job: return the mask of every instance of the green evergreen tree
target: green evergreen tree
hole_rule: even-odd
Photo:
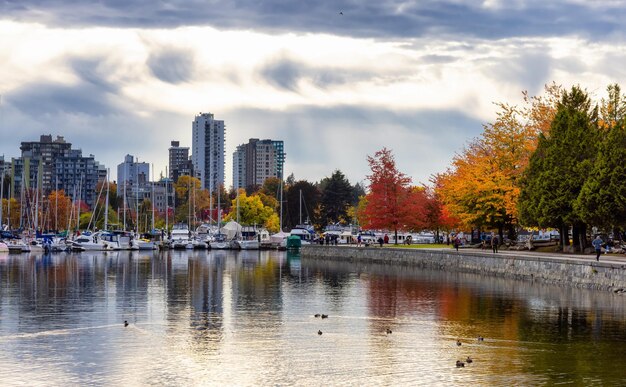
[[[585,222],[595,225],[608,231],[612,228],[624,228],[626,224],[626,185],[622,182],[626,181],[626,166],[623,162],[626,158],[626,124],[625,120],[626,106],[626,98],[620,94],[620,86],[611,84],[608,88],[609,99],[602,101],[601,120],[603,131],[599,140],[598,153],[591,171],[585,182],[576,202],[576,209]]]
[[[531,157],[529,166],[523,178],[519,204],[520,218],[524,224],[545,227],[554,227],[560,229],[563,247],[569,244],[568,232],[571,225],[573,229],[573,236],[577,247],[585,248],[585,224],[574,206],[592,166],[597,147],[597,108],[592,109],[590,100],[586,92],[575,86],[570,92],[564,94],[558,106],[557,114],[552,122],[548,135],[540,138],[537,149]]]
[[[308,221],[312,225],[317,224],[317,218],[316,213],[319,207],[320,195],[318,188],[313,184],[305,180],[301,180],[289,185],[286,193],[285,202],[283,210],[283,224],[285,229],[289,230],[299,224]]]
[[[336,169],[330,178],[323,178],[319,185],[321,192],[321,207],[320,222],[322,227],[339,222],[349,222],[348,210],[351,205],[353,188],[342,172]]]

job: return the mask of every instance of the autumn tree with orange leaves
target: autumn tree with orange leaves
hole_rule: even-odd
[[[423,189],[411,186],[411,179],[397,169],[394,157],[389,149],[384,148],[367,158],[372,174],[367,176],[369,183],[369,192],[363,200],[364,206],[360,212],[363,226],[369,229],[384,229],[393,230],[397,240],[398,229],[418,229],[423,225],[424,211],[424,194]]]
[[[62,230],[67,228],[72,208],[71,199],[65,195],[65,190],[60,190],[56,191],[52,191],[48,196],[47,207],[49,209],[47,229]]]
[[[546,94],[542,97],[529,97],[524,93],[526,107],[520,108],[502,103],[496,105],[500,108],[495,122],[485,125],[481,137],[475,139],[459,154],[454,157],[452,165],[446,172],[435,177],[437,191],[446,207],[454,217],[458,218],[465,227],[488,228],[496,228],[502,238],[505,228],[508,232],[509,239],[513,237],[514,227],[517,223],[521,176],[528,165],[530,157],[537,147],[537,138],[540,133],[547,133],[556,113],[556,105],[563,91],[560,86],[553,84],[545,87]]]

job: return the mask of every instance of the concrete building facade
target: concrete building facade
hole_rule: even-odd
[[[233,186],[235,189],[242,188],[252,188],[260,186],[264,183],[266,179],[271,177],[282,178],[285,158],[284,145],[283,141],[270,140],[270,139],[261,140],[253,138],[246,144],[239,145],[233,155]]]
[[[224,184],[225,170],[225,125],[223,120],[215,120],[214,115],[210,113],[200,113],[195,118],[192,124],[192,160],[195,176],[199,178],[201,182],[201,187],[214,191],[220,186]]]
[[[174,183],[181,176],[194,176],[193,164],[189,156],[189,147],[181,147],[179,141],[171,141],[171,145],[168,151],[169,156],[168,161],[169,170],[168,177],[173,179]]]
[[[81,200],[92,207],[96,199],[96,187],[99,181],[106,179],[106,168],[97,162],[94,155],[83,156],[81,149],[72,149],[71,144],[61,136],[57,136],[55,140],[49,135],[41,135],[39,141],[21,142],[21,157],[12,158],[10,171],[12,196],[18,198],[25,192],[38,187],[45,195],[54,190],[64,190],[67,195]]]

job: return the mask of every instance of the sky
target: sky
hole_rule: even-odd
[[[412,178],[414,184],[426,183],[433,174],[444,172],[457,152],[496,118],[495,102],[522,104],[522,91],[540,95],[545,84],[580,85],[598,99],[604,96],[606,87],[613,82],[623,85],[626,77],[626,1],[542,0],[419,0],[326,0],[306,1],[284,0],[226,1],[210,0],[103,0],[96,2],[73,0],[0,0],[0,153],[6,160],[20,156],[21,141],[38,141],[42,134],[58,135],[111,169],[112,177],[127,153],[154,165],[156,178],[165,170],[171,140],[191,147],[191,124],[196,114],[208,111],[226,123],[226,185],[232,184],[232,151],[251,138],[284,140],[286,154],[285,174],[315,182],[340,169],[352,183],[366,183],[368,156],[385,147],[393,151],[399,170]]]

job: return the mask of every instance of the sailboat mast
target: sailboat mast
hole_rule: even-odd
[[[55,229],[58,233],[58,194],[59,196],[58,187],[58,176],[56,176],[55,187]]]
[[[154,230],[155,226],[155,211],[154,198],[155,194],[154,187],[154,166],[153,164],[151,165],[152,169],[152,195],[151,199],[152,207],[152,221],[151,230]]]
[[[106,186],[107,188],[105,201],[104,204],[105,208],[104,217],[104,226],[103,230],[108,230],[108,219],[109,189],[109,170],[107,167]]]
[[[123,185],[124,183],[123,192],[123,227],[124,233],[127,229],[126,228],[126,213],[127,209],[126,194],[126,188],[128,179],[127,170],[127,162],[125,162],[124,165],[124,178]]]
[[[34,222],[35,236],[36,236],[38,228],[38,219],[39,207],[38,209],[39,203],[39,181],[40,175],[39,177],[39,172],[38,170],[37,177],[35,191],[36,198],[35,199],[35,211]]]
[[[82,197],[82,176],[80,180],[79,179],[78,192],[78,200],[76,201],[77,209],[76,229],[79,230],[80,228],[80,201]]]
[[[299,224],[302,224],[302,191],[300,188],[299,193]]]
[[[168,183],[169,177],[168,172],[168,168],[166,165],[165,182],[165,214],[166,232],[168,232],[169,228],[168,229],[169,205],[169,198]]]
[[[70,209],[70,213],[68,217],[67,235],[68,239],[70,237],[71,223],[72,218],[73,214],[74,206],[76,198],[76,184],[74,183],[72,199],[72,204]],[[78,230],[78,226],[77,224],[77,228]]]
[[[4,166],[0,172],[0,229],[2,229],[3,211],[3,202],[4,182]],[[10,204],[10,200],[8,203],[8,208]]]
[[[7,220],[8,228],[11,229],[11,204],[13,197],[14,183],[14,179],[12,175],[9,185],[9,193],[7,209]]]
[[[221,233],[221,206],[220,202],[221,194],[221,189],[218,188],[217,203],[218,209],[217,213],[218,219],[217,218],[218,224],[218,233]]]
[[[280,195],[279,193],[280,199],[280,215],[279,219],[280,231],[281,233],[283,230],[283,183],[282,174],[281,172],[280,187]]]
[[[138,164],[138,158],[136,158],[135,161],[135,165],[136,185],[136,233],[138,237],[139,235],[139,182],[138,175],[139,177]]]

